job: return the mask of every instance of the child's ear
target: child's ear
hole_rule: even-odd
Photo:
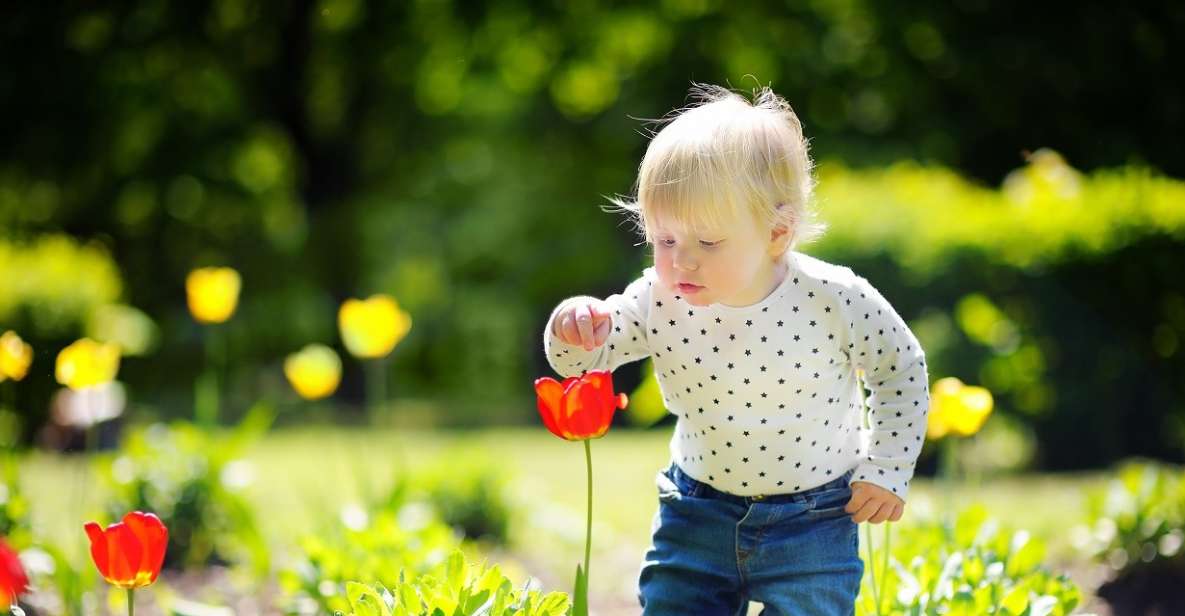
[[[778,219],[771,231],[770,242],[770,252],[772,256],[779,256],[787,250],[793,237],[793,231],[791,222],[786,215],[788,211],[783,204],[778,204],[777,209],[779,214]]]

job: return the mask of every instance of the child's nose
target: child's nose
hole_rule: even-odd
[[[698,263],[685,251],[680,250],[676,252],[673,260],[673,264],[677,270],[693,271],[698,269]]]

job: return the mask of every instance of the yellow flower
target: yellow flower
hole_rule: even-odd
[[[340,381],[342,366],[339,356],[329,347],[319,344],[310,344],[298,352],[288,355],[284,363],[283,370],[294,390],[302,397],[309,400],[315,400],[331,395],[337,388]]]
[[[0,382],[9,379],[20,381],[25,377],[32,360],[32,347],[21,339],[15,332],[10,330],[5,332],[0,338]]]
[[[360,358],[380,358],[386,356],[407,333],[411,325],[410,315],[400,309],[394,298],[384,294],[377,294],[366,300],[348,299],[342,305],[339,312],[339,326],[342,338],[348,351],[353,355]]]
[[[948,377],[935,382],[931,390],[931,406],[928,414],[927,437],[936,440],[950,434],[961,436],[971,436],[980,430],[993,408],[993,399],[990,392],[986,388],[964,385],[958,378]]]
[[[190,272],[186,280],[186,287],[189,310],[195,319],[202,323],[222,323],[229,319],[236,309],[241,285],[241,278],[236,270],[226,267],[209,267],[196,269]]]
[[[56,363],[56,377],[58,382],[74,390],[81,389],[113,381],[119,369],[120,355],[119,346],[113,343],[100,343],[88,338],[83,338],[64,348],[58,355]]]

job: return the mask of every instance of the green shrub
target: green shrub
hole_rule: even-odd
[[[1085,548],[1095,559],[1106,563],[1119,572],[1158,561],[1170,561],[1185,570],[1185,552],[1181,549],[1185,533],[1185,473],[1180,466],[1130,460],[1119,467],[1106,487],[1090,492],[1087,497],[1087,512],[1090,531],[1086,537]]]
[[[830,230],[819,240],[819,252],[855,255],[887,253],[920,278],[930,278],[942,273],[942,267],[955,253],[968,250],[992,256],[990,260],[1020,268],[1052,264],[1069,259],[1114,252],[1142,238],[1159,235],[1185,237],[1185,183],[1135,166],[1098,170],[1087,175],[1074,169],[1056,152],[1044,148],[1033,154],[1028,163],[1008,174],[999,190],[973,183],[952,170],[905,161],[880,168],[857,171],[835,163],[820,164],[818,198]]]
[[[398,580],[401,570],[421,573],[446,560],[449,553],[460,545],[461,539],[450,527],[437,518],[434,510],[423,502],[408,502],[398,508],[381,508],[370,512],[352,505],[344,509],[340,521],[318,533],[310,533],[300,540],[300,552],[292,566],[280,574],[281,583],[290,598],[290,613],[329,613],[348,609],[346,581],[363,580],[373,583],[391,583]]]
[[[352,616],[471,616],[479,614],[486,616],[565,616],[569,609],[568,595],[560,592],[543,593],[526,587],[517,591],[510,580],[504,576],[497,565],[487,568],[484,563],[470,565],[460,551],[455,551],[443,562],[428,573],[406,580],[402,571],[398,581],[389,590],[381,585],[370,585],[353,582],[347,583],[347,592]]]
[[[109,521],[119,520],[126,511],[137,510],[156,513],[170,530],[165,562],[167,568],[197,567],[213,563],[249,563],[259,577],[266,575],[269,569],[268,550],[247,500],[238,491],[249,478],[249,469],[241,459],[247,446],[257,440],[270,426],[273,416],[271,409],[261,406],[254,407],[240,425],[230,430],[208,431],[186,422],[176,422],[170,425],[156,424],[131,431],[118,451],[101,459],[99,473],[111,486],[116,498],[108,506]]]
[[[443,456],[443,460],[425,470],[417,471],[398,483],[388,497],[389,505],[398,506],[411,499],[423,499],[431,504],[445,523],[460,531],[466,540],[482,540],[504,546],[507,542],[513,507],[508,489],[508,477],[499,465],[483,456],[476,456],[460,448]]]
[[[866,568],[876,567],[882,609],[878,613],[868,574],[857,603],[857,614],[947,614],[972,615],[993,614],[1017,616],[1066,615],[1081,601],[1080,591],[1067,576],[1053,573],[1042,567],[1045,546],[1023,530],[1005,530],[987,518],[986,510],[977,506],[960,512],[953,529],[948,530],[941,523],[932,522],[914,526],[894,526],[889,571],[882,575],[880,553],[874,555],[875,562],[865,561]]]
[[[6,281],[6,292],[0,296],[0,322],[11,322],[17,318],[28,318],[32,330],[30,338],[61,336],[71,333],[85,322],[94,308],[117,301],[124,290],[124,283],[117,264],[106,247],[98,242],[87,242],[63,233],[51,233],[20,240],[0,238],[0,278]]]

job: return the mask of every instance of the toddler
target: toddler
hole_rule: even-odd
[[[864,568],[858,549],[858,522],[898,521],[923,441],[929,400],[925,353],[898,313],[868,281],[848,268],[800,253],[795,247],[820,235],[825,227],[813,219],[811,161],[799,121],[787,102],[765,87],[751,101],[723,87],[694,84],[695,103],[669,119],[651,141],[640,167],[636,201],[614,201],[631,215],[653,250],[654,264],[621,292],[603,300],[584,296],[566,299],[551,313],[543,342],[550,365],[564,377],[651,357],[666,408],[678,417],[670,443],[671,463],[656,474],[658,506],[651,542],[638,576],[638,596],[645,615],[744,615],[749,601],[761,602],[766,616],[852,615]],[[863,427],[863,388],[868,388],[868,428]]]

